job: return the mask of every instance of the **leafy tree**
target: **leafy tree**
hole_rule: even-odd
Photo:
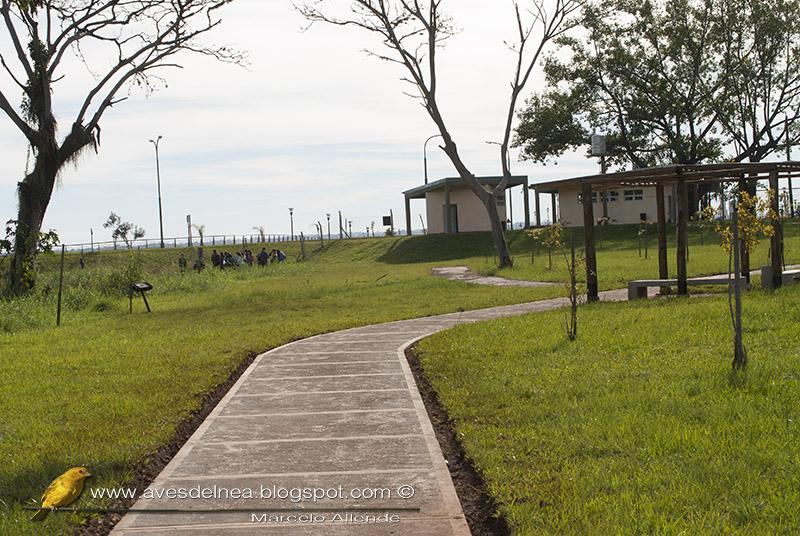
[[[714,87],[702,86],[702,91],[711,97],[711,105],[726,138],[732,145],[731,160],[757,162],[784,148],[787,141],[793,145],[800,141],[800,132],[797,128],[800,112],[800,5],[797,0],[715,0],[712,30],[719,74],[719,84]]]
[[[111,212],[107,220],[103,225],[104,228],[112,229],[112,237],[116,247],[116,242],[121,239],[126,245],[129,250],[132,249],[133,241],[145,236],[145,230],[137,226],[132,223],[123,221],[119,215]]]
[[[18,184],[18,213],[13,258],[9,271],[12,290],[19,295],[32,287],[37,238],[59,174],[67,163],[74,163],[87,148],[99,149],[101,121],[108,110],[129,97],[124,94],[128,88],[137,87],[147,92],[153,91],[164,80],[154,72],[167,67],[179,67],[172,58],[181,51],[197,52],[224,61],[241,62],[241,55],[225,47],[207,47],[200,42],[201,37],[221,23],[216,11],[232,0],[0,0],[0,19],[4,25],[15,60],[0,55],[0,66],[6,78],[0,86],[0,109],[16,127],[29,144],[34,156],[33,167]],[[85,89],[84,97],[63,136],[58,133],[54,102],[54,83],[66,76],[62,61],[70,54],[75,54],[95,77]],[[21,103],[13,104],[8,89],[14,86],[22,93]],[[92,49],[91,59],[83,51]]]
[[[537,162],[553,162],[566,151],[585,146],[592,131],[607,133],[610,165],[638,168],[676,163],[690,164],[727,159],[734,161],[759,161],[785,146],[787,137],[791,144],[800,142],[800,23],[800,2],[796,0],[646,0],[642,2],[612,0],[587,7],[583,25],[586,31],[582,38],[560,38],[560,49],[546,60],[547,89],[533,96],[520,116],[515,143],[522,148],[522,157]]]
[[[530,99],[527,107],[520,115],[516,144],[522,148],[522,158],[540,162],[552,161],[566,151],[586,145],[592,132],[599,131],[607,134],[610,165],[644,167],[673,163],[691,164],[720,157],[722,141],[718,135],[719,128],[707,97],[699,88],[702,79],[713,85],[715,66],[708,53],[711,28],[711,12],[706,4],[689,0],[631,2],[626,0],[612,0],[587,7],[583,23],[586,33],[583,38],[563,37],[558,40],[559,50],[548,58],[545,68],[548,89]]]

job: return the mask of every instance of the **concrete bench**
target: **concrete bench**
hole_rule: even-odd
[[[790,270],[786,270],[782,272],[782,283],[784,286],[792,284],[796,282],[800,282],[800,269],[792,269]],[[772,289],[772,270],[771,266],[763,266],[761,269],[761,279],[762,287],[766,289]]]
[[[654,279],[652,280],[636,280],[628,282],[628,300],[647,298],[647,289],[650,287],[660,287],[677,286],[679,280],[675,279]],[[707,277],[705,278],[693,278],[687,280],[687,284],[691,286],[714,285],[727,285],[735,282],[735,277],[730,280],[726,277]],[[746,278],[740,276],[739,281],[743,289],[747,287]]]
[[[791,283],[800,282],[800,269],[796,269],[794,270],[787,270],[782,273],[782,281],[784,285],[793,284]]]

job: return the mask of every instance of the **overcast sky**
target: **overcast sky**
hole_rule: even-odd
[[[93,227],[96,241],[110,239],[102,225],[111,210],[146,229],[148,238],[158,238],[158,222],[154,152],[147,140],[161,134],[161,167],[165,236],[185,236],[187,213],[210,234],[247,234],[255,226],[264,226],[269,234],[289,233],[288,207],[295,208],[295,231],[313,232],[313,223],[341,210],[359,232],[393,208],[398,227],[404,227],[402,191],[423,183],[422,144],[436,130],[419,103],[404,95],[400,68],[365,55],[361,50],[372,43],[360,31],[317,25],[303,33],[304,22],[287,0],[237,0],[224,9],[223,24],[209,40],[248,51],[250,66],[246,69],[198,57],[184,56],[185,70],[167,72],[168,85],[148,98],[137,92],[105,115],[99,154],[88,152],[64,173],[47,212],[44,229],[55,228],[66,243],[89,242],[89,229]],[[444,3],[461,30],[440,55],[440,104],[465,161],[476,174],[496,175],[500,172],[497,148],[484,142],[501,138],[514,58],[503,43],[515,30],[511,0],[451,0]],[[16,183],[24,175],[27,148],[20,134],[5,116],[0,114],[0,219],[16,217]],[[73,61],[64,80],[56,85],[54,97],[62,130],[66,129],[89,80],[82,65]],[[532,182],[595,172],[597,163],[574,154],[553,167],[514,162],[512,172],[529,175]],[[432,179],[456,175],[441,151],[433,143],[429,147],[429,174]],[[522,221],[522,195],[517,188],[513,200],[516,221]],[[418,228],[424,202],[412,202],[414,228]],[[7,78],[0,78],[4,94],[18,94]],[[1,50],[8,51],[8,43],[0,39]]]

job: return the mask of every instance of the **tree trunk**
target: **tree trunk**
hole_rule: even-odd
[[[24,294],[34,286],[35,280],[35,261],[41,228],[44,216],[49,203],[56,180],[58,164],[56,155],[58,151],[49,151],[37,155],[35,166],[32,172],[25,177],[18,185],[18,213],[13,257],[8,276],[11,290],[16,295]]]
[[[443,149],[446,154],[454,165],[465,185],[480,199],[487,211],[491,227],[491,234],[498,257],[500,268],[511,267],[513,263],[504,234],[497,207],[497,201],[494,193],[483,188],[477,181],[475,177],[468,169],[461,159],[455,143],[445,128],[443,121],[437,111],[430,112],[440,131],[445,142]]]
[[[95,142],[93,136],[82,127],[74,127],[59,148],[55,138],[55,131],[54,127],[45,132],[39,132],[46,136],[49,142],[37,148],[36,160],[33,170],[18,185],[18,201],[19,205],[13,257],[8,276],[10,289],[16,295],[23,294],[32,289],[35,283],[35,263],[37,250],[43,219],[50,202],[58,173],[65,163],[73,159],[85,147]]]
[[[481,196],[481,199],[487,211],[491,225],[491,234],[498,257],[499,261],[499,267],[502,268],[513,266],[513,261],[505,237],[497,206],[495,195],[489,194],[488,198]]]

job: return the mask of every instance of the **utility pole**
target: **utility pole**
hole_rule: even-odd
[[[91,247],[91,251],[94,252],[93,230],[94,229],[90,228],[90,237]]]
[[[510,223],[509,230],[513,230],[513,200],[512,196],[510,192],[510,186],[506,185],[506,191],[503,192],[504,198],[505,203],[507,197],[508,209],[508,219]],[[506,150],[506,159],[507,167],[509,171],[509,177],[511,174],[511,166],[510,151]],[[501,142],[491,141],[485,141],[486,144],[499,146],[502,148],[503,146]]]
[[[338,211],[339,223],[339,239],[341,240],[343,237],[343,224],[342,215],[341,211]]]
[[[327,237],[330,242],[330,237],[331,233],[330,232],[330,219],[331,215],[330,213],[326,213],[327,221]]]
[[[160,238],[160,246],[163,250],[165,246],[164,241],[163,222],[162,203],[160,179],[159,145],[160,141],[164,136],[160,135],[154,140],[150,139],[149,142],[153,144],[155,148],[157,175],[158,198],[159,214]]]

